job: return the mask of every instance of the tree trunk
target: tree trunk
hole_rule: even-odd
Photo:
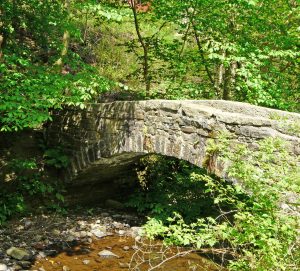
[[[142,62],[143,70],[143,77],[145,84],[146,95],[149,95],[151,86],[151,83],[149,73],[149,66],[148,51],[148,47],[144,40],[140,31],[139,21],[138,20],[136,8],[136,1],[132,0],[128,0],[130,1],[130,6],[132,10],[134,18],[135,29],[138,37],[139,43],[140,43],[143,50],[143,64]]]
[[[224,79],[223,91],[223,95],[222,99],[226,100],[230,100],[231,99],[231,95],[233,91],[235,84],[236,75],[237,63],[238,62],[235,61],[231,62],[230,67],[227,68],[225,72]]]
[[[222,77],[223,76],[220,72],[219,75],[219,79],[218,81],[218,76],[216,75],[214,80],[212,73],[209,68],[209,64],[206,59],[204,53],[204,51],[201,44],[200,38],[198,35],[195,23],[192,20],[193,31],[196,42],[200,56],[202,60],[202,64],[203,64],[207,75],[210,83],[215,90],[217,96],[220,96],[220,83],[223,83],[222,82],[222,78],[220,78],[220,76]],[[204,98],[209,98],[208,94],[207,97]],[[220,68],[222,68],[221,65]],[[217,75],[217,72],[216,73]],[[221,82],[220,81],[221,79]]]
[[[230,94],[230,88],[229,84],[230,78],[230,68],[226,68],[224,73],[223,86],[223,90],[222,99],[225,100],[229,100]]]
[[[222,98],[222,96],[224,96],[222,92],[222,87],[224,87],[225,73],[225,68],[223,63],[222,63],[217,66],[216,65],[215,74],[215,90],[216,88],[218,98]],[[222,55],[225,59],[226,54],[225,50],[224,52],[223,50]]]
[[[64,57],[67,55],[69,45],[70,35],[68,30],[65,30],[64,34],[63,35],[63,49],[62,49],[60,58],[53,64],[56,65],[62,69],[64,63],[63,62]],[[70,1],[70,0],[65,0],[64,8],[69,15]]]
[[[83,38],[84,44],[86,44],[88,29],[88,8],[87,8],[85,16],[85,23],[84,30],[84,34]]]
[[[2,35],[0,33],[0,62],[1,60],[3,55],[2,48],[2,44],[4,39]]]

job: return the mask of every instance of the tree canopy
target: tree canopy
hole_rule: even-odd
[[[26,0],[21,1],[3,0],[1,7],[0,37],[1,49],[0,105],[1,131],[19,130],[28,127],[35,127],[52,118],[48,112],[55,108],[60,108],[65,104],[83,106],[86,101],[96,100],[102,91],[131,89],[147,98],[231,99],[284,110],[299,111],[299,2],[292,0],[263,0],[222,0],[214,1],[204,0],[166,1],[162,0],[144,1],[130,1]],[[114,63],[104,64],[106,55],[111,50],[119,55]],[[115,38],[116,42],[100,49],[98,45],[105,42],[106,35],[112,35],[106,39]],[[124,65],[118,66],[117,62],[124,60]],[[104,66],[104,73],[98,66]]]

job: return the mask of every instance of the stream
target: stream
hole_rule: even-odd
[[[66,214],[43,214],[27,217],[12,221],[0,228],[0,271],[34,270],[39,271],[117,271],[121,270],[148,271],[152,270],[179,271],[208,271],[223,270],[214,263],[196,253],[189,253],[183,248],[167,248],[159,241],[150,241],[143,237],[141,227],[143,219],[134,214],[122,213],[110,209],[96,208],[92,210],[85,209],[70,211]]]

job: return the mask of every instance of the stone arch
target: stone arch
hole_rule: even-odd
[[[300,114],[292,113],[255,106],[243,103],[224,101],[208,101],[204,100],[196,101],[187,100],[183,101],[150,100],[146,101],[134,101],[126,102],[122,101],[107,103],[90,104],[83,110],[76,108],[68,108],[61,112],[54,113],[53,117],[54,121],[50,125],[47,131],[48,142],[53,145],[62,144],[71,158],[71,163],[66,172],[66,180],[77,183],[86,178],[92,178],[93,174],[105,176],[106,172],[111,174],[123,165],[124,169],[142,156],[151,153],[159,154],[185,160],[200,167],[205,167],[207,140],[212,138],[217,139],[219,132],[231,132],[233,142],[242,142],[253,145],[259,140],[266,137],[280,137],[291,142],[292,150],[295,154],[300,154],[300,138],[287,128],[294,123],[300,123]],[[222,177],[226,175],[226,169],[220,164],[215,163],[211,169],[216,175]]]

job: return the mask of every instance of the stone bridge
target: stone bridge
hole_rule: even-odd
[[[108,181],[122,176],[126,179],[135,162],[142,156],[152,153],[160,154],[185,160],[200,167],[206,167],[207,156],[206,151],[208,138],[218,139],[219,132],[226,131],[232,133],[232,143],[245,142],[253,146],[260,140],[266,137],[280,137],[290,142],[294,153],[300,155],[300,136],[294,131],[297,123],[300,124],[300,114],[292,113],[255,106],[243,103],[226,101],[202,100],[195,101],[191,100],[176,101],[160,100],[149,100],[147,101],[119,101],[108,103],[89,104],[83,111],[77,108],[69,108],[53,115],[53,120],[47,131],[48,142],[53,145],[63,145],[72,159],[65,175],[67,181],[72,181],[73,185],[103,181]],[[226,176],[226,168],[217,163],[211,163],[209,170],[221,177]]]

